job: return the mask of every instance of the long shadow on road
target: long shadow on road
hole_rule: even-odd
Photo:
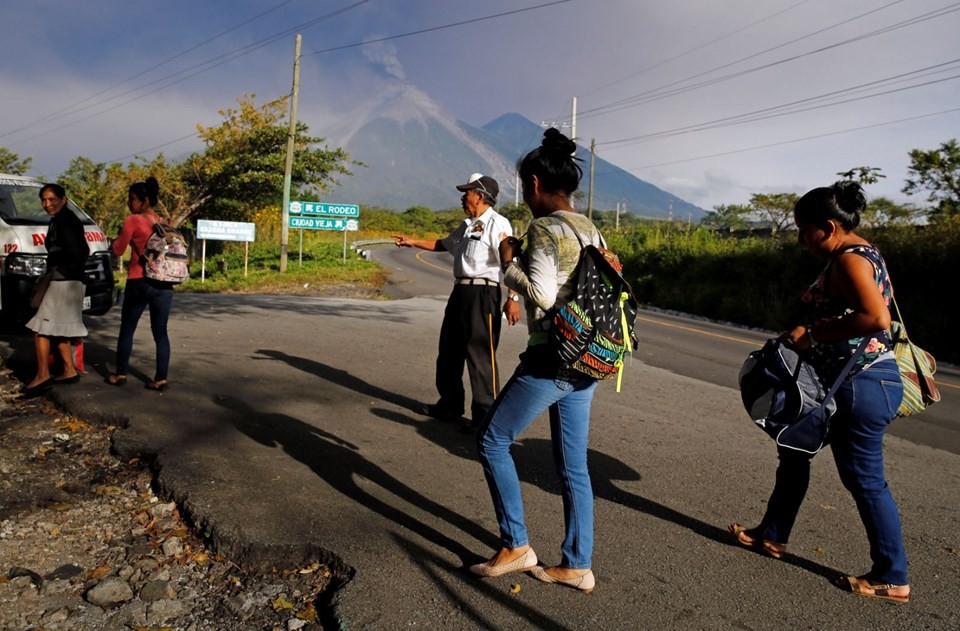
[[[363,479],[371,482],[400,499],[442,520],[487,545],[496,545],[496,540],[490,533],[448,508],[432,500],[393,477],[377,465],[363,457],[356,446],[331,433],[284,414],[273,413],[259,409],[239,399],[231,397],[214,397],[215,403],[229,411],[227,420],[239,430],[262,445],[281,448],[293,458],[309,467],[319,477],[334,489],[355,502],[458,556],[464,564],[477,557],[467,547],[403,511],[398,509],[370,494],[358,485],[358,480]]]
[[[726,529],[708,523],[637,494],[625,491],[616,486],[615,481],[638,481],[641,475],[621,460],[595,450],[589,450],[588,455],[594,492],[597,499],[610,501],[674,524],[718,543],[739,547]],[[316,361],[271,350],[259,350],[260,355],[283,361],[296,368],[372,397],[415,411],[419,405],[417,401],[374,385],[348,372]],[[521,480],[554,494],[560,494],[560,488],[555,475],[550,441],[543,439],[524,439],[515,444],[512,450]],[[454,455],[475,460],[475,450],[470,448],[473,441],[451,432],[443,423],[416,423],[407,417],[387,410],[378,410],[377,414],[387,420],[415,427],[417,432]],[[782,561],[831,580],[839,575],[838,571],[810,560],[787,554]],[[491,540],[488,534],[476,538],[486,541]]]

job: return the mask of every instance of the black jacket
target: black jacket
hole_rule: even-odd
[[[45,244],[48,252],[47,259],[48,269],[56,268],[57,273],[53,278],[58,279],[83,281],[85,264],[89,250],[82,221],[65,205],[51,220],[47,233]]]

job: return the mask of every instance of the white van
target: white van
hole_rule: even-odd
[[[44,183],[34,178],[0,173],[0,308],[3,318],[9,322],[23,323],[33,315],[29,305],[29,295],[36,279],[45,272],[47,251],[44,243],[51,218],[40,205],[39,193]],[[84,281],[86,286],[83,308],[85,313],[101,315],[107,312],[113,304],[114,282],[108,238],[98,225],[68,198],[67,208],[82,219],[90,251],[86,264]]]

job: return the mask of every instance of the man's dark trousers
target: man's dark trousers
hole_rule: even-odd
[[[499,343],[501,327],[501,289],[499,285],[470,285],[456,284],[446,306],[439,342],[439,348],[436,366],[436,384],[440,397],[436,408],[444,415],[455,419],[463,414],[465,407],[465,393],[463,385],[463,369],[466,362],[470,380],[472,395],[471,416],[473,423],[481,422],[499,391],[500,382],[494,353]]]

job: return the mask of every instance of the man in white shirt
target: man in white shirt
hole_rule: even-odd
[[[464,364],[468,367],[472,394],[471,420],[464,425],[468,428],[477,428],[499,392],[500,383],[495,354],[499,342],[502,310],[511,326],[520,319],[519,295],[511,291],[501,310],[499,243],[502,239],[513,235],[510,221],[492,209],[500,189],[495,179],[475,172],[467,182],[456,187],[462,193],[461,204],[467,217],[451,234],[440,240],[415,239],[402,235],[393,235],[397,247],[416,247],[430,251],[449,251],[454,257],[455,283],[446,307],[439,341],[439,349],[436,365],[436,384],[440,397],[437,403],[425,406],[424,414],[443,420],[456,420],[462,418],[465,407],[465,392],[462,380]]]

